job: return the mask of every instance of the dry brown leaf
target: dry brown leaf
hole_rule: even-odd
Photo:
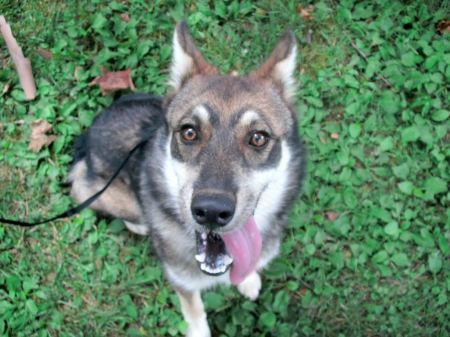
[[[438,30],[442,33],[440,34],[445,34],[450,33],[450,20],[442,19],[437,25]]]
[[[298,291],[298,292],[300,296],[304,296],[307,292],[309,289],[303,288]]]
[[[100,86],[103,97],[104,96],[117,90],[122,89],[129,88],[134,92],[135,88],[130,75],[131,68],[124,71],[113,72],[109,72],[105,67],[99,66],[102,71],[102,75],[99,76],[92,81],[89,85],[90,86],[97,84]]]
[[[41,119],[37,119],[29,125],[32,130],[32,133],[30,137],[30,143],[28,149],[36,153],[37,153],[41,150],[43,146],[49,145],[55,141],[58,137],[54,135],[47,136],[46,133],[52,129],[52,125],[46,121]]]
[[[320,137],[320,139],[321,143],[326,144],[326,140]]]
[[[334,222],[338,217],[340,215],[337,213],[332,211],[328,211],[324,214],[326,214],[329,220]]]
[[[76,66],[74,72],[74,76],[77,82],[78,80],[79,82],[78,71],[83,69],[83,67],[81,66]]]
[[[298,13],[302,14],[303,17],[307,20],[313,20],[313,19],[310,12],[313,10],[313,6],[309,5],[307,9],[302,8],[302,6],[300,2],[297,6],[297,9]]]
[[[31,100],[35,98],[36,94],[36,88],[34,78],[32,72],[31,63],[29,59],[24,57],[22,50],[13,36],[10,27],[6,22],[4,16],[0,15],[0,29],[17,70],[20,82],[23,89],[27,98],[27,99]]]
[[[332,133],[331,136],[331,138],[336,139],[340,138],[338,137],[340,136],[336,133]]]
[[[124,13],[123,12],[120,16],[121,20],[127,23],[130,21],[130,18],[128,14]]]
[[[49,60],[53,58],[54,56],[51,52],[42,48],[38,47],[36,50],[36,52],[46,60]]]
[[[9,89],[9,83],[5,84],[5,85],[3,89],[2,88],[2,93],[6,93]]]

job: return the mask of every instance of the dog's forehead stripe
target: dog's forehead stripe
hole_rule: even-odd
[[[197,106],[191,111],[193,111],[193,115],[199,118],[201,122],[201,123],[205,124],[210,123],[210,113],[206,107],[202,104]]]
[[[248,127],[259,122],[266,125],[269,133],[273,133],[273,131],[270,125],[264,116],[262,115],[256,110],[249,108],[243,108],[245,109],[241,109],[234,119],[231,120],[230,126],[236,125],[240,125],[246,127]]]
[[[250,125],[255,122],[261,119],[260,115],[256,112],[253,110],[247,110],[238,116],[238,123],[240,123],[246,125]]]

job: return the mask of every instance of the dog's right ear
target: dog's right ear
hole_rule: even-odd
[[[176,24],[173,40],[173,51],[170,80],[169,83],[177,92],[192,76],[203,74],[204,75],[219,74],[217,68],[207,63],[207,62],[195,45],[192,37],[189,32],[187,22],[183,20]]]

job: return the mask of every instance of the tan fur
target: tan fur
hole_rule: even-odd
[[[134,194],[129,189],[127,185],[117,179],[108,188],[90,207],[97,211],[109,214],[117,218],[128,219],[134,222],[140,222],[141,213],[138,202]],[[72,184],[71,195],[77,202],[82,202],[86,200],[102,189],[108,182],[98,177],[94,180],[88,180],[86,176],[86,162],[83,160],[75,164],[71,170],[68,177]]]

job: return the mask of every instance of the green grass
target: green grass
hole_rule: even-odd
[[[138,92],[165,94],[174,22],[186,17],[201,51],[226,74],[234,70],[244,73],[257,66],[267,56],[285,29],[293,30],[299,43],[298,92],[299,125],[308,149],[308,176],[284,238],[281,253],[263,274],[263,291],[255,303],[243,299],[233,288],[212,289],[204,294],[210,325],[215,336],[450,336],[450,213],[449,170],[450,154],[450,134],[449,125],[450,36],[436,34],[436,24],[448,15],[448,3],[435,1],[323,1],[314,3],[313,21],[307,21],[299,14],[296,2],[262,1],[187,2],[159,1],[150,7],[147,1],[21,1],[0,2],[0,12],[5,16],[25,54],[31,59],[38,88],[37,100],[26,102],[5,45],[0,43],[0,91],[8,83],[9,91],[0,94],[0,216],[31,221],[57,214],[73,203],[60,184],[65,181],[75,138],[92,122],[93,117],[123,92],[101,97],[100,88],[87,86],[103,65],[114,71],[132,67],[132,76]],[[28,230],[0,224],[0,336],[174,336],[186,330],[180,314],[179,302],[164,276],[147,240],[127,232],[120,221],[100,218],[88,209],[75,217]],[[38,154],[27,151],[31,122],[39,117],[51,122],[58,141]],[[35,51],[38,46],[51,51],[55,58],[46,62]],[[132,20],[125,25],[118,16],[124,11]],[[328,211],[338,213],[338,218],[331,222]],[[75,79],[75,67],[82,67]]]

